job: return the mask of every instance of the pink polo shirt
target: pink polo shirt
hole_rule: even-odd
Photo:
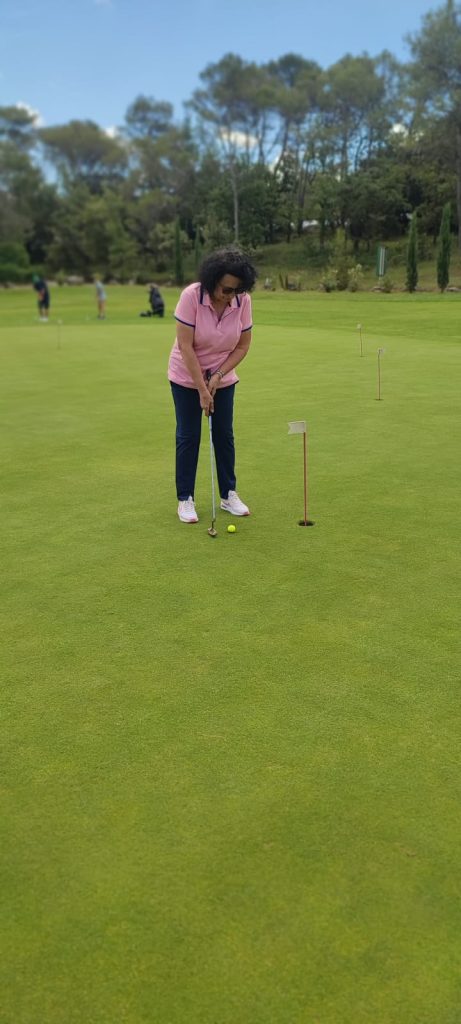
[[[203,373],[218,369],[236,346],[242,333],[252,329],[252,312],[250,296],[245,293],[234,297],[220,319],[212,305],[208,293],[202,289],[200,283],[193,283],[182,291],[174,315],[178,321],[194,328],[194,336],[193,347]],[[168,380],[186,387],[197,388],[190,376],[184,362],[176,339],[170,355],[168,370]],[[220,388],[236,383],[239,378],[232,368],[219,383]]]

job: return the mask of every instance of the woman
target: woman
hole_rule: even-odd
[[[176,412],[176,483],[178,502],[178,515],[181,522],[194,523],[198,521],[194,500],[194,490],[200,443],[202,412],[213,415],[213,439],[222,509],[236,516],[249,515],[249,510],[236,493],[235,458],[233,427],[233,407],[235,384],[239,381],[234,368],[246,357],[251,342],[252,318],[250,292],[255,283],[256,271],[248,259],[238,248],[230,247],[214,252],[203,261],[199,281],[184,288],[175,311],[177,326],[176,340],[170,355],[168,371]]]
[[[106,307],[106,293],[102,282],[97,275],[94,279],[98,312],[98,319],[105,319]]]

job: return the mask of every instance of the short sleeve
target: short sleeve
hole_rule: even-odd
[[[243,299],[242,306],[241,322],[242,324],[241,329],[242,333],[251,329],[253,325],[252,322],[252,305],[250,296],[246,294]]]
[[[181,294],[174,313],[175,318],[180,322],[192,327],[196,327],[197,298],[195,286],[188,286]]]

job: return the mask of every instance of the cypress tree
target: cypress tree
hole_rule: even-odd
[[[196,274],[198,274],[199,269],[202,261],[202,248],[200,227],[198,225],[196,228],[194,244],[194,262]]]
[[[417,253],[417,225],[416,214],[414,211],[411,221],[408,245],[407,254],[407,263],[406,284],[408,292],[414,292],[416,288],[418,280]]]
[[[181,286],[184,282],[183,258],[181,240],[180,223],[178,218],[175,223],[174,247],[175,261],[175,283]]]
[[[449,279],[451,244],[450,224],[451,216],[451,210],[450,203],[446,203],[443,209],[439,237],[439,245],[437,261],[437,282],[441,292],[444,292],[448,285]]]

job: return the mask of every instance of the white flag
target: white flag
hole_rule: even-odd
[[[288,423],[289,429],[289,434],[306,433],[307,428],[306,421],[293,421]]]

